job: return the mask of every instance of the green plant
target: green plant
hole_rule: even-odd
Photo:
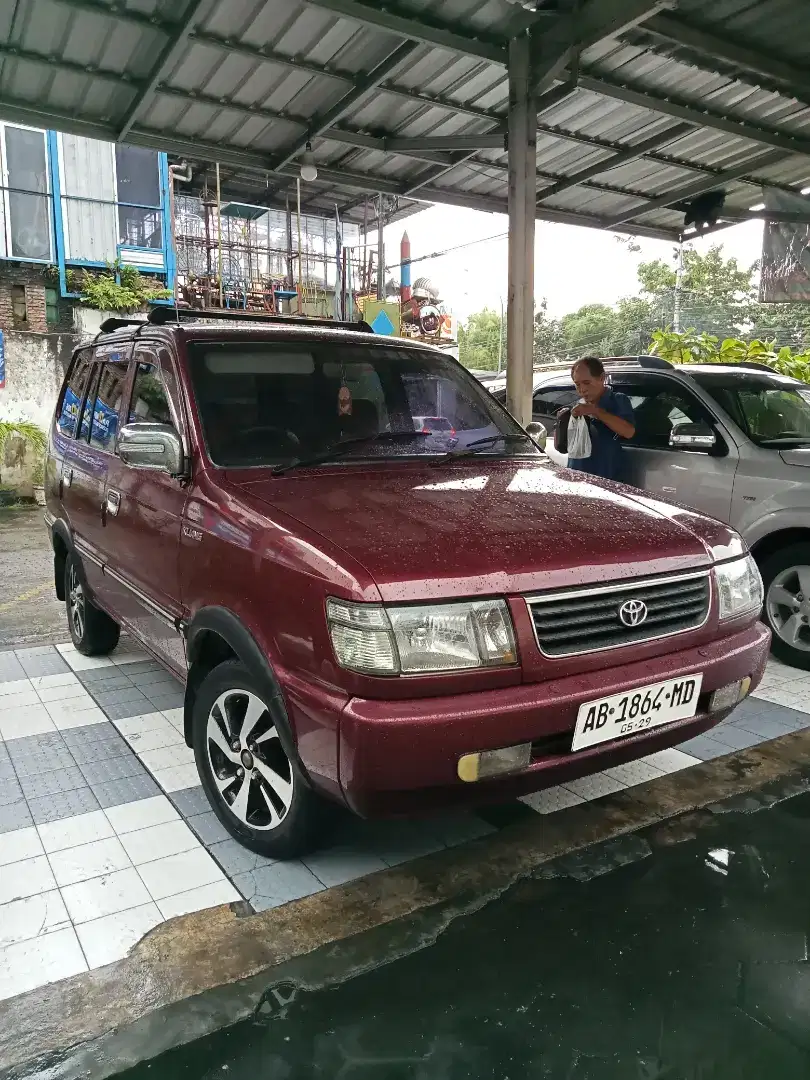
[[[24,420],[16,421],[6,421],[0,420],[0,461],[2,459],[8,439],[13,435],[17,434],[30,444],[38,455],[43,456],[47,446],[47,440],[44,432],[33,422]]]
[[[810,351],[794,353],[788,346],[777,349],[775,342],[755,338],[749,341],[738,338],[726,338],[721,343],[716,336],[705,333],[698,334],[693,328],[682,333],[676,333],[670,330],[655,330],[652,335],[653,343],[651,352],[673,363],[737,363],[744,362],[765,364],[780,373],[810,383]]]
[[[96,309],[128,312],[143,308],[150,300],[171,299],[172,293],[138,272],[135,268],[113,264],[108,271],[100,272],[86,271],[67,271],[67,281],[70,291],[80,292],[83,304]]]

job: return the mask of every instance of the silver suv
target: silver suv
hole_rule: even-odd
[[[764,616],[773,631],[773,653],[787,663],[810,671],[810,396],[810,386],[756,364],[712,365],[673,365],[658,357],[639,356],[604,359],[614,389],[629,396],[635,409],[636,434],[623,448],[625,481],[728,522],[744,536],[760,567],[766,588]],[[562,465],[566,462],[550,448],[557,413],[578,399],[567,367],[535,373],[532,420],[543,424],[549,432],[549,454]],[[505,397],[505,389],[496,384],[492,389],[495,397]]]

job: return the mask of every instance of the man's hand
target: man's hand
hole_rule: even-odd
[[[572,409],[571,413],[572,417],[579,417],[583,416],[590,417],[597,417],[600,411],[597,406],[587,402],[585,403],[578,404]]]

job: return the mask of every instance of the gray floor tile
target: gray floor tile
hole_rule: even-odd
[[[229,834],[212,810],[207,812],[195,815],[187,818],[187,822],[203,844],[210,847],[230,838]]]
[[[369,851],[378,856],[390,867],[445,849],[446,845],[438,835],[430,831],[425,822],[417,820],[363,820],[347,817],[345,825],[338,829],[336,839],[338,843],[345,843],[357,850]]]
[[[7,806],[19,801],[23,798],[23,791],[16,777],[13,775],[4,781],[0,787],[0,807]]]
[[[141,691],[133,685],[116,689],[100,691],[96,686],[92,687],[90,692],[98,704],[103,708],[109,705],[119,705],[125,703],[139,703],[139,712],[147,712],[148,700]]]
[[[220,842],[209,845],[209,851],[217,860],[228,875],[233,877],[241,873],[252,871],[275,864],[277,860],[261,856],[249,850],[232,838],[228,838]]]
[[[68,729],[61,733],[65,743],[71,750],[109,742],[118,743],[123,741],[113,724],[105,720],[96,724]]]
[[[125,679],[126,677],[119,672],[117,668],[106,666],[105,667],[89,669],[75,672],[76,676],[83,685],[88,689],[101,683],[120,678]]]
[[[15,771],[19,777],[28,776],[64,768],[71,768],[77,764],[68,747],[64,745],[47,749],[30,748],[27,752],[19,754],[16,747],[12,759]],[[35,741],[34,739],[18,740],[29,743]]]
[[[20,680],[26,678],[26,674],[22,666],[12,651],[5,653],[0,653],[0,682]]]
[[[143,660],[123,665],[119,670],[131,677],[136,674],[149,671],[158,672],[165,672],[166,669],[155,661],[151,660]]]
[[[95,785],[93,789],[99,803],[104,808],[154,797],[162,793],[160,788],[151,777],[144,773],[136,776],[132,776]]]
[[[2,790],[2,785],[8,781],[16,779],[16,772],[10,758],[6,757],[4,758],[0,758],[0,793]]]
[[[728,723],[707,732],[707,736],[713,741],[719,742],[735,750],[742,750],[764,741],[768,736],[744,730]]]
[[[737,720],[723,725],[723,729],[732,728],[752,733],[764,739],[773,739],[799,730],[794,723],[778,720],[768,716]]]
[[[427,831],[434,833],[449,847],[468,842],[497,831],[495,827],[473,813],[466,814],[455,814],[427,820],[422,823]]]
[[[180,690],[182,691],[182,683],[164,669],[157,671],[148,671],[131,675],[130,680],[133,684],[141,688],[161,686],[165,686],[169,692]]]
[[[103,711],[108,718],[114,722],[128,717],[158,711],[146,698],[142,697],[140,701],[130,701],[119,704],[102,706]]]
[[[146,770],[134,753],[130,751],[125,755],[117,756],[103,760],[82,764],[80,769],[86,780],[92,788],[115,781],[147,775]]]
[[[23,757],[29,754],[52,750],[62,750],[67,745],[61,732],[52,731],[12,740],[6,744],[9,753],[13,761],[17,757]]]
[[[193,787],[168,793],[168,797],[182,815],[187,818],[212,811],[202,786]]]
[[[27,676],[35,677],[65,673],[71,670],[69,666],[54,648],[51,653],[45,654],[26,655],[23,650],[18,650],[16,654],[19,661]]]
[[[89,787],[81,787],[66,792],[35,799],[29,799],[28,803],[34,822],[39,825],[93,811],[99,809],[99,802]]]
[[[705,735],[700,735],[679,745],[678,749],[702,760],[710,760],[733,752],[733,748],[728,745],[714,740]]]
[[[93,679],[86,682],[83,680],[85,686],[92,694],[105,693],[122,689],[133,689],[133,683],[126,675],[115,674],[102,679]],[[100,669],[104,672],[109,672],[110,668]],[[92,672],[95,676],[101,672],[97,670]]]
[[[0,804],[0,834],[17,830],[31,825],[33,820],[28,806],[24,799],[5,805]]]
[[[10,760],[9,752],[5,743],[1,738],[0,740],[0,762]]]
[[[178,708],[182,708],[184,704],[184,694],[180,691],[169,694],[147,694],[153,709],[157,711],[161,711]]]
[[[108,761],[116,758],[129,756],[131,752],[129,745],[114,731],[114,738],[100,738],[96,740],[83,742],[70,747],[74,759],[77,765],[82,766],[98,762]]]
[[[19,778],[25,797],[30,800],[66,792],[86,785],[86,781],[80,769],[75,765],[68,768],[62,768],[47,772],[40,772]]]
[[[386,869],[388,865],[379,857],[369,852],[357,851],[349,847],[336,846],[305,857],[301,860],[323,885],[330,887],[342,884],[368,875]]]
[[[311,871],[299,861],[280,862],[235,876],[232,881],[236,887],[254,907],[256,911],[262,911],[323,890],[323,886]]]
[[[38,656],[47,656],[60,655],[57,649],[54,645],[43,645],[39,646],[34,646],[17,648],[13,650],[18,659],[22,660],[27,657]]]

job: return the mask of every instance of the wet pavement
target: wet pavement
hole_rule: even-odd
[[[806,956],[810,923],[810,795],[802,795],[755,813],[698,814],[557,859],[478,913],[453,921],[433,945],[332,989],[307,993],[280,985],[270,990],[256,1018],[120,1075],[120,1080],[304,1080],[406,1080],[704,1080],[789,1080],[810,1075],[810,967]]]
[[[41,508],[0,508],[0,649],[65,640],[66,633],[65,606],[56,600],[53,581],[53,558]]]

